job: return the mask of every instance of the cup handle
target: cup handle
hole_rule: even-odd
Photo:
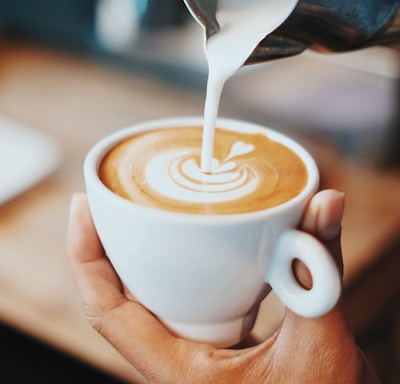
[[[332,257],[325,247],[315,238],[309,234],[298,230],[286,230],[279,238],[265,279],[272,287],[279,298],[289,309],[298,314],[305,317],[318,317],[323,315],[330,311],[338,301],[341,291],[341,279],[339,275],[338,269]],[[313,282],[312,288],[308,290],[302,287],[298,282],[293,272],[293,262],[296,258],[301,261],[307,266],[311,274]]]

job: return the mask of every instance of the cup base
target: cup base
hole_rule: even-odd
[[[255,322],[258,310],[255,310],[242,317],[219,323],[202,323],[198,324],[178,322],[162,319],[163,324],[175,335],[182,338],[193,341],[212,345],[218,348],[227,348],[235,345],[242,341],[249,334],[253,327]]]

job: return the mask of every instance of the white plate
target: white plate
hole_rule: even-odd
[[[0,116],[0,205],[28,189],[49,175],[56,169],[60,162],[61,157],[59,148],[54,140],[42,133],[13,120]]]

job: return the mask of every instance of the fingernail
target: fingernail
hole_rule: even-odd
[[[318,220],[318,232],[321,237],[327,240],[331,240],[340,236],[341,231],[343,214],[344,210],[344,193],[338,191],[335,196],[331,198],[331,204],[325,210],[321,210]]]

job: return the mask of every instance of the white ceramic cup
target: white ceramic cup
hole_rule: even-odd
[[[303,159],[308,171],[308,182],[303,191],[293,199],[281,205],[268,209],[250,213],[227,215],[209,215],[176,213],[141,206],[118,196],[103,185],[98,176],[98,166],[106,152],[123,139],[141,132],[159,128],[186,125],[202,125],[203,120],[199,117],[181,117],[146,122],[129,127],[110,135],[95,145],[87,155],[84,166],[84,172],[90,208],[98,234],[106,252],[120,278],[132,294],[178,336],[223,347],[234,345],[247,336],[253,327],[260,303],[272,288],[283,303],[294,312],[306,317],[318,317],[328,312],[337,302],[342,288],[338,270],[331,256],[321,243],[310,235],[295,229],[299,223],[306,205],[318,188],[319,174],[315,162],[306,150],[286,136],[261,126],[236,120],[218,119],[220,128],[259,131],[289,147]],[[292,265],[294,259],[298,259],[305,263],[312,275],[313,285],[310,290],[304,289],[293,276]]]

